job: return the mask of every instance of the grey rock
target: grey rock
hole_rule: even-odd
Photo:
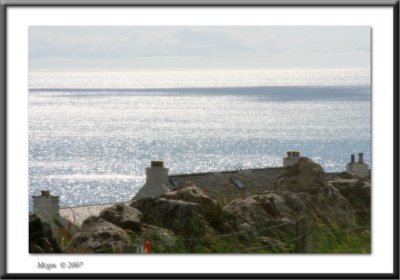
[[[335,179],[330,180],[329,184],[340,192],[340,194],[348,200],[352,207],[354,212],[358,218],[361,223],[365,224],[369,224],[371,212],[371,185],[369,180],[360,178],[345,179],[337,178],[339,179]]]
[[[186,201],[161,198],[146,198],[131,202],[131,207],[136,208],[143,213],[142,222],[145,223],[173,230],[177,235],[197,236],[202,235],[206,230],[208,225],[202,208],[200,204]]]
[[[71,245],[77,248],[78,252],[110,253],[116,253],[121,252],[124,245],[130,243],[129,237],[126,232],[122,229],[107,221],[99,217],[94,217],[94,216],[85,220],[82,225],[80,229],[73,237],[71,241]]]
[[[163,228],[158,227],[153,225],[144,224],[143,227],[142,238],[147,239],[155,240],[158,245],[167,246],[167,247],[171,247],[175,246],[177,238],[173,232],[173,231]]]
[[[165,198],[169,200],[178,200],[195,203],[200,205],[202,209],[203,214],[209,223],[213,226],[218,227],[221,223],[223,219],[223,213],[222,209],[215,200],[211,198],[204,193],[202,189],[196,186],[190,182],[186,182],[186,183],[178,185],[179,186],[175,189],[162,195],[162,198]]]
[[[127,206],[123,204],[116,204],[111,207],[102,210],[99,216],[105,220],[121,228],[128,230],[137,231],[141,231],[141,223],[142,213],[138,210],[134,208]]]
[[[288,167],[287,173],[285,173],[275,182],[274,187],[275,190],[283,191],[300,192],[309,192],[316,193],[327,190],[327,186],[325,180],[325,174],[322,167],[318,164],[307,158],[302,157],[295,165]]]

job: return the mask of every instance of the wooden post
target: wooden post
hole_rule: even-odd
[[[312,231],[313,221],[312,217],[308,216],[302,216],[297,222],[297,236],[299,237],[296,241],[296,253],[312,253],[313,251],[312,246],[313,248],[312,241]]]

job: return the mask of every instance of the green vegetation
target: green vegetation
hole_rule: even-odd
[[[315,252],[322,253],[371,253],[371,233],[369,227],[361,225],[354,223],[354,226],[350,228],[341,228],[334,224],[327,224],[319,221],[314,224],[314,239],[313,237],[314,244],[314,248]]]

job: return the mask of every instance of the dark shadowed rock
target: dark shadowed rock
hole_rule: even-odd
[[[71,245],[77,248],[78,252],[110,253],[117,252],[121,252],[124,245],[129,243],[129,237],[126,232],[122,229],[107,221],[102,218],[93,216],[85,220],[82,225],[80,230],[74,235],[71,241]]]
[[[360,222],[364,223],[369,223],[370,219],[371,199],[371,185],[369,180],[358,178],[346,179],[339,178],[335,179],[331,179],[328,183],[338,190],[350,203]]]
[[[141,223],[142,213],[138,210],[134,208],[127,206],[123,204],[116,204],[111,207],[102,210],[99,216],[105,220],[121,228],[134,231],[140,231],[141,227]]]
[[[143,239],[147,240],[151,240],[155,241],[159,245],[171,247],[175,245],[176,241],[176,237],[174,233],[170,230],[152,225],[146,224],[144,224],[142,229],[142,233],[141,235]]]
[[[29,253],[58,253],[62,252],[62,251],[57,242],[53,237],[51,227],[49,223],[39,216],[35,214],[31,214],[33,215],[29,215]]]
[[[142,222],[162,227],[173,230],[177,235],[200,235],[204,233],[207,227],[207,222],[204,216],[203,210],[200,204],[186,201],[161,198],[146,198],[139,200],[133,201],[130,206],[136,208],[143,213]]]

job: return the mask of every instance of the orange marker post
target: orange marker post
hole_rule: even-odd
[[[146,240],[144,244],[144,253],[150,253],[150,241],[148,240]]]

